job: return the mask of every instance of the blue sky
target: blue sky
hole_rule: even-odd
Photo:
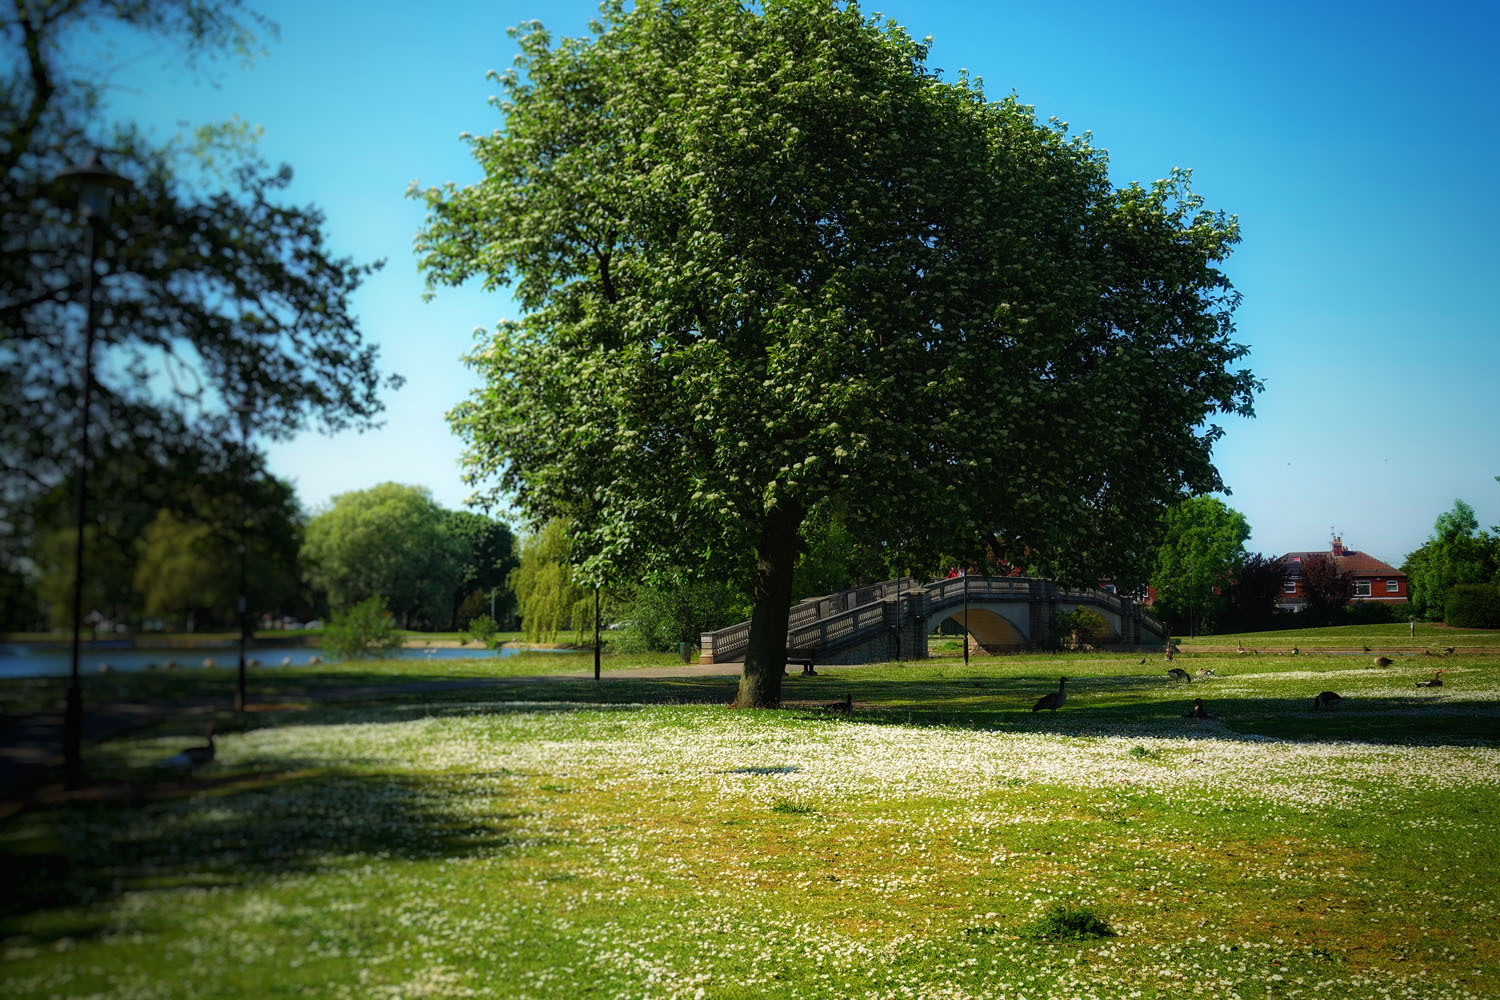
[[[1254,420],[1228,419],[1215,456],[1235,506],[1252,524],[1251,550],[1271,553],[1324,547],[1335,528],[1347,545],[1397,564],[1430,533],[1434,519],[1460,497],[1474,505],[1484,526],[1500,522],[1500,322],[1496,318],[1500,72],[1493,50],[1500,4],[1474,3],[1099,3],[999,4],[903,0],[865,5],[934,40],[930,65],[978,74],[995,100],[1013,91],[1043,119],[1057,116],[1110,152],[1114,183],[1147,182],[1187,166],[1209,206],[1239,215],[1244,239],[1227,270],[1243,296],[1238,339],[1253,348],[1247,363],[1266,383]],[[444,505],[459,507],[468,495],[444,413],[477,384],[460,362],[475,329],[516,312],[508,297],[448,289],[426,304],[410,245],[423,211],[402,196],[410,183],[472,182],[479,175],[458,135],[499,127],[484,72],[509,66],[515,50],[505,27],[537,17],[558,35],[583,33],[597,6],[587,1],[385,4],[325,2],[261,4],[282,33],[249,70],[224,62],[208,80],[179,68],[172,52],[148,51],[116,70],[113,112],[151,123],[163,138],[178,127],[237,116],[263,127],[262,153],[296,169],[292,199],[321,206],[336,250],[387,265],[357,295],[362,327],[407,386],[388,395],[384,429],[329,439],[313,434],[270,448],[273,471],[296,482],[303,504],[315,509],[337,493],[391,480],[427,486]]]

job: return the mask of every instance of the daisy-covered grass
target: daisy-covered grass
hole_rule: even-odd
[[[27,810],[0,828],[7,865],[0,972],[7,997],[327,996],[1080,998],[1250,997],[1471,998],[1500,996],[1498,801],[1500,797],[1500,657],[1448,657],[1443,689],[1415,689],[1420,659],[1379,670],[1341,657],[1192,658],[1216,675],[1187,683],[1169,681],[1159,658],[1072,654],[846,668],[786,681],[787,701],[814,706],[853,696],[852,715],[808,707],[749,713],[726,709],[732,678],[559,680],[288,711],[221,736],[217,761],[182,788],[150,767],[182,739],[153,731],[98,747],[95,776],[133,783],[132,796]],[[1051,913],[1093,914],[1113,933],[1047,937]],[[1031,713],[1031,701],[1067,674],[1069,699],[1059,713]],[[1310,696],[1327,688],[1346,696],[1335,712],[1313,711]],[[1202,697],[1217,719],[1182,718],[1191,697]]]

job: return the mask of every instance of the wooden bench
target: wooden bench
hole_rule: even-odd
[[[808,648],[789,648],[786,653],[786,664],[798,664],[802,666],[801,676],[817,676],[814,666],[815,650]],[[784,675],[787,673],[784,666]]]

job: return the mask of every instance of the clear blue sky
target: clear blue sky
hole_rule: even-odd
[[[935,40],[930,65],[979,74],[993,99],[1014,92],[1044,119],[1057,116],[1110,152],[1114,182],[1150,181],[1184,165],[1210,206],[1239,215],[1245,240],[1227,267],[1245,302],[1237,315],[1240,340],[1253,348],[1247,363],[1267,383],[1254,420],[1230,419],[1216,453],[1219,469],[1254,531],[1249,548],[1270,553],[1326,547],[1333,527],[1349,546],[1398,564],[1458,496],[1473,503],[1486,527],[1500,519],[1500,322],[1496,318],[1500,72],[1494,52],[1500,9],[1495,2],[1238,4],[1086,2],[1006,4],[897,0],[866,5]],[[264,127],[263,153],[297,171],[292,197],[324,208],[335,248],[360,258],[388,261],[356,298],[363,329],[408,384],[387,397],[387,427],[364,435],[305,438],[270,448],[273,471],[296,482],[303,504],[315,509],[337,493],[391,480],[427,486],[448,507],[467,497],[444,413],[476,384],[459,362],[477,328],[516,312],[508,298],[460,288],[425,304],[410,244],[423,212],[402,197],[409,183],[471,182],[479,175],[457,135],[499,127],[484,71],[508,66],[515,52],[505,27],[537,17],[557,34],[583,34],[596,4],[571,0],[393,5],[323,1],[260,6],[282,29],[268,56],[247,70],[225,63],[211,83],[177,68],[164,52],[149,53],[121,69],[113,111],[156,124],[158,132],[236,115]]]

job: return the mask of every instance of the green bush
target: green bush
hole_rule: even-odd
[[[1365,625],[1407,622],[1411,616],[1412,610],[1408,601],[1394,604],[1376,601],[1361,601],[1351,604],[1342,610],[1343,621],[1339,624]]]
[[[1444,599],[1444,621],[1451,626],[1469,628],[1500,628],[1500,588],[1489,584],[1461,584],[1449,588]]]
[[[349,660],[386,657],[402,646],[402,639],[383,597],[375,596],[335,613],[323,632],[322,644],[325,651],[334,658]]]
[[[658,586],[638,586],[617,610],[616,617],[629,622],[622,633],[611,638],[611,647],[620,652],[675,651],[682,642],[696,647],[702,633],[716,630],[750,618],[751,608],[743,595],[729,584],[678,581]]]
[[[1083,607],[1078,607],[1057,620],[1055,625],[1057,636],[1053,645],[1071,649],[1078,649],[1085,645],[1096,645],[1106,643],[1113,639],[1115,634],[1106,619],[1096,611]]]
[[[470,619],[466,636],[469,640],[477,642],[489,649],[495,648],[499,631],[498,624],[486,613],[482,613]]]

